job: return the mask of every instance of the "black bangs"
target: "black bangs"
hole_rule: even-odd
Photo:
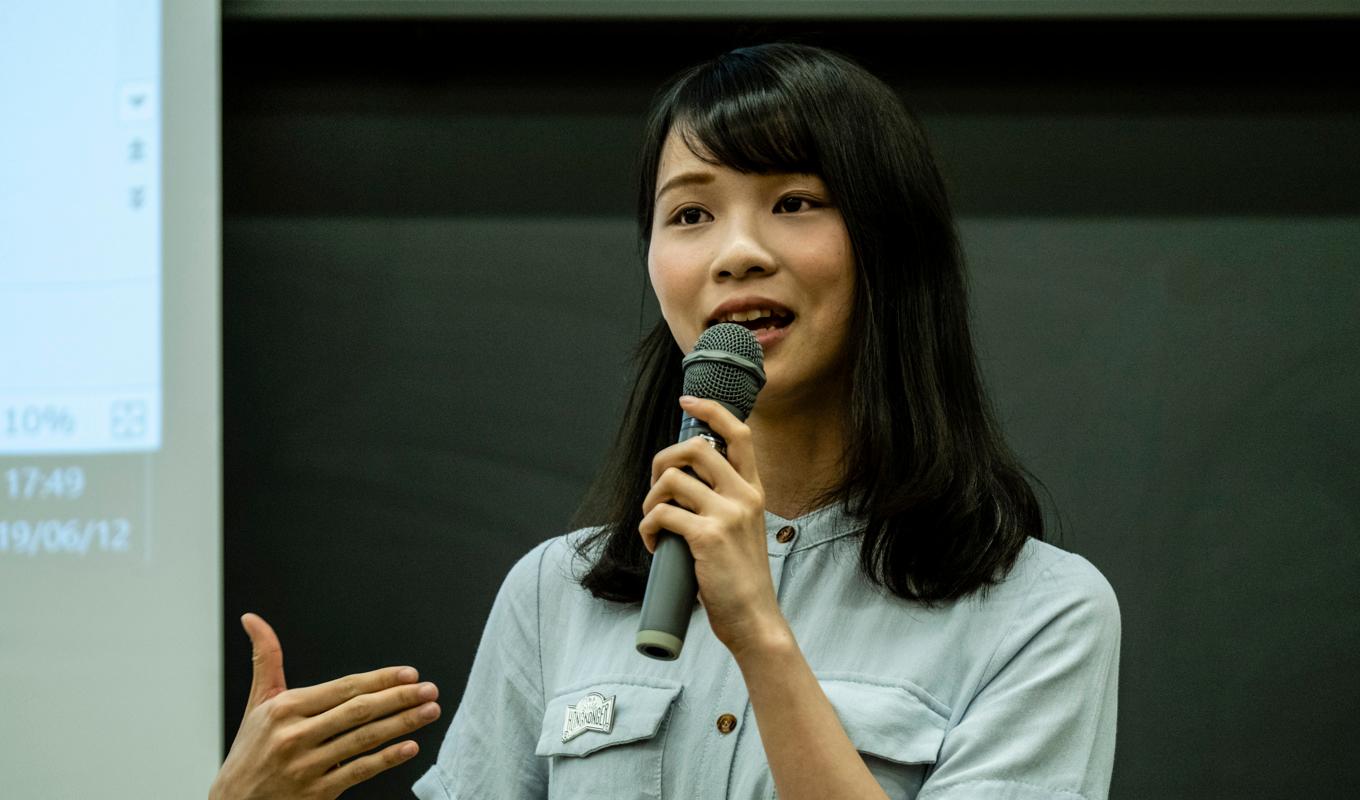
[[[823,158],[817,141],[827,139],[825,113],[834,100],[825,89],[839,82],[827,79],[828,65],[810,63],[794,45],[767,45],[735,50],[676,74],[657,95],[644,130],[643,145],[637,167],[639,245],[644,262],[651,229],[656,173],[666,135],[674,130],[695,156],[708,163],[747,173],[766,174],[776,172],[823,174]]]
[[[787,74],[780,75],[770,63],[743,57],[742,51],[736,51],[716,61],[710,70],[700,73],[680,87],[673,113],[672,127],[696,156],[708,163],[747,173],[793,172],[798,173],[821,173],[815,138],[801,104],[805,99]]]

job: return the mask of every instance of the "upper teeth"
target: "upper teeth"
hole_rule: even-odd
[[[789,312],[781,310],[773,311],[769,309],[751,309],[753,310],[731,312],[722,316],[719,321],[722,322],[740,322],[753,320],[765,317],[776,316],[781,318],[787,317]]]

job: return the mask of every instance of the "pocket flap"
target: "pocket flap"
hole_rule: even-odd
[[[561,691],[548,702],[544,714],[541,732],[535,752],[539,756],[585,756],[604,748],[650,738],[656,734],[683,686],[679,683],[656,680],[641,683],[634,680],[607,680],[584,684]]]
[[[849,738],[859,752],[902,764],[923,764],[936,762],[949,721],[920,690],[913,687],[876,684],[849,679],[835,679],[821,678],[820,683]]]

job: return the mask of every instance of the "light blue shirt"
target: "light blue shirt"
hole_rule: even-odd
[[[1036,540],[1028,541],[1004,582],[933,610],[884,592],[861,577],[855,523],[832,505],[793,521],[766,514],[769,562],[782,611],[850,739],[889,797],[922,800],[1093,800],[1107,796],[1115,745],[1120,616],[1111,586],[1087,560]],[[774,784],[741,672],[696,605],[681,657],[671,663],[645,658],[633,649],[640,608],[595,599],[572,579],[582,566],[571,557],[579,532],[541,543],[512,568],[495,600],[464,694],[433,767],[416,784],[413,791],[424,800],[677,798],[774,798]],[[613,701],[609,732],[599,731],[608,715],[591,693]],[[787,525],[795,529],[791,541],[780,543],[776,534]],[[717,721],[730,713],[736,725],[724,734]]]

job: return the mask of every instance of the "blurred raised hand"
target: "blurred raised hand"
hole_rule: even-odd
[[[240,620],[252,644],[253,678],[245,713],[230,750],[210,789],[209,800],[330,800],[355,785],[416,756],[419,746],[409,739],[378,748],[439,718],[438,689],[433,683],[421,682],[415,668],[396,666],[348,676],[314,686],[288,689],[285,681],[282,650],[275,632],[260,616],[248,612]]]

